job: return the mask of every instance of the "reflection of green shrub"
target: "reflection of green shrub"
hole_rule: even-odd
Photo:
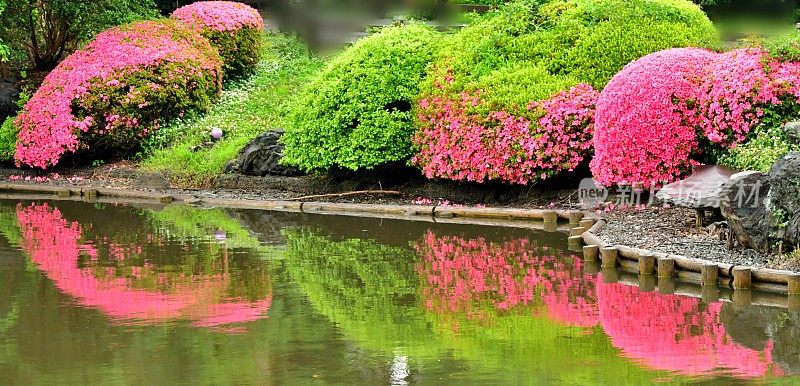
[[[284,161],[308,170],[324,170],[337,166],[354,170],[371,168],[387,163],[406,160],[411,156],[412,105],[426,67],[433,56],[439,34],[424,26],[413,24],[400,27],[390,27],[360,41],[333,59],[311,82],[294,107],[283,141],[286,146]]]
[[[317,310],[342,328],[346,335],[366,348],[385,352],[398,346],[412,352],[404,352],[403,355],[427,351],[431,348],[431,332],[427,327],[423,312],[415,300],[418,289],[417,277],[413,270],[413,252],[408,249],[386,246],[370,240],[353,239],[336,241],[308,230],[286,231],[287,247],[285,263],[292,278]]]

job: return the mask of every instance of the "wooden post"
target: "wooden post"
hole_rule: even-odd
[[[583,241],[583,237],[581,236],[570,236],[568,239],[568,249],[573,252],[580,252],[582,251]]]
[[[601,269],[600,263],[598,261],[594,260],[595,261],[588,261],[584,262],[584,272],[593,275],[599,273]]]
[[[645,254],[640,257],[638,262],[638,266],[639,274],[650,275],[654,274],[655,266],[655,256],[651,254]]]
[[[88,189],[83,191],[84,199],[89,201],[93,201],[96,200],[98,193],[97,195],[97,190],[92,189]]]
[[[599,247],[596,245],[588,245],[583,247],[584,259],[584,260],[589,261],[595,261],[598,259],[599,253]]]
[[[603,282],[611,284],[620,282],[619,281],[619,273],[616,268],[603,267],[601,273]]]
[[[557,223],[558,219],[558,215],[557,212],[553,211],[546,211],[548,212],[544,212],[543,217],[545,223]]]
[[[570,236],[582,236],[584,232],[585,233],[587,229],[582,227],[575,227],[570,230]]]
[[[616,268],[617,264],[618,253],[618,249],[614,247],[607,247],[600,250],[601,254],[602,266],[604,268]]]
[[[703,209],[696,209],[696,225],[697,229],[699,229],[703,227],[705,216],[705,210]]]
[[[674,294],[676,290],[676,281],[671,277],[659,277],[658,282],[658,288],[660,293],[665,294]]]
[[[740,310],[749,308],[752,304],[752,293],[750,289],[740,289],[734,290],[733,297],[733,302],[735,309]]]
[[[595,224],[595,220],[589,219],[584,219],[580,221],[579,226],[587,229],[588,230]]]
[[[752,273],[750,268],[737,267],[733,269],[733,285],[734,289],[750,289],[752,286]]]
[[[706,263],[701,267],[702,285],[705,286],[711,286],[716,287],[718,283],[719,279],[719,267],[715,264]]]
[[[657,260],[658,274],[658,278],[669,278],[674,276],[675,272],[675,260],[672,258],[666,257],[668,258],[662,258]]]
[[[579,224],[582,219],[584,215],[582,212],[578,211],[571,211],[568,213],[569,223],[574,225]]]
[[[654,275],[650,274],[639,275],[639,287],[640,291],[645,292],[651,292],[655,290],[656,286],[656,279]]]
[[[788,308],[790,312],[796,312],[800,311],[800,295],[790,294],[788,297]]]
[[[796,273],[788,275],[787,279],[788,283],[788,295],[800,295],[800,274]]]
[[[716,285],[714,286],[702,286],[702,299],[703,303],[708,304],[715,303],[719,301],[719,289]]]

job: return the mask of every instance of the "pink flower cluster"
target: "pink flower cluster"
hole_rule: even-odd
[[[765,110],[790,95],[800,100],[800,66],[796,63],[774,61],[761,49],[742,49],[720,54],[700,49],[682,48],[658,52],[640,59],[627,66],[613,78],[601,94],[597,104],[594,144],[595,156],[591,164],[593,174],[600,183],[610,185],[658,186],[675,181],[687,173],[706,149],[701,147],[702,142],[721,147],[733,147],[748,140],[748,135],[760,122]]]
[[[222,32],[234,32],[243,28],[251,28],[260,30],[264,28],[263,19],[257,10],[245,4],[231,1],[200,1],[179,8],[172,13],[172,18],[184,22],[189,26],[199,31],[206,28],[213,31]]]
[[[20,130],[15,156],[17,163],[44,169],[56,165],[65,153],[81,150],[88,145],[82,139],[92,135],[104,135],[119,130],[134,130],[144,134],[157,128],[157,123],[140,121],[137,117],[106,113],[98,116],[88,113],[77,116],[75,112],[84,110],[87,98],[94,96],[100,104],[105,103],[106,112],[123,103],[136,104],[130,109],[135,111],[146,108],[149,101],[139,100],[150,90],[156,90],[168,84],[172,87],[180,83],[189,88],[194,87],[198,77],[214,79],[215,90],[209,92],[213,95],[221,89],[221,63],[218,55],[203,37],[172,22],[160,21],[148,21],[104,31],[97,35],[92,42],[63,61],[47,76],[41,86],[25,106],[15,122]],[[131,74],[150,74],[148,83],[138,87],[124,82]],[[113,92],[123,96],[113,100],[107,95]],[[108,94],[92,95],[101,88]],[[153,71],[173,64],[165,71]]]
[[[594,122],[594,108],[598,93],[589,85],[581,84],[543,101],[533,101],[528,107],[528,116],[519,116],[503,111],[495,111],[485,114],[474,112],[486,103],[481,98],[481,92],[462,92],[456,97],[447,96],[445,92],[423,98],[419,103],[419,128],[412,141],[418,150],[411,162],[420,167],[427,178],[442,178],[460,181],[485,182],[494,180],[518,184],[526,184],[546,179],[564,171],[571,171],[584,161],[591,148],[592,127]]]

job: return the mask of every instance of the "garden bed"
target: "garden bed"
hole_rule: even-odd
[[[728,250],[726,241],[720,237],[719,230],[714,224],[706,223],[704,227],[698,229],[695,225],[695,211],[690,209],[670,208],[650,208],[643,210],[630,209],[614,211],[605,215],[608,224],[596,235],[610,245],[624,245],[660,253],[683,256],[734,265],[742,265],[763,268],[800,270],[800,262],[793,259],[778,259],[776,255],[767,255],[751,249],[738,249]]]

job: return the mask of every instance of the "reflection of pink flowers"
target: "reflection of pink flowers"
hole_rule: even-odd
[[[679,296],[640,292],[638,288],[619,284],[606,284],[599,280],[597,286],[599,314],[603,327],[615,346],[621,349],[626,356],[652,368],[675,371],[687,375],[701,375],[722,369],[733,375],[741,377],[758,377],[771,373],[778,374],[782,371],[772,364],[771,341],[762,353],[734,343],[727,334],[719,318],[721,302],[704,306],[698,299]]]
[[[576,260],[576,266],[570,267],[564,259],[550,256],[539,256],[535,251],[535,246],[525,239],[519,239],[500,244],[488,242],[481,238],[467,240],[457,237],[437,237],[430,231],[421,242],[416,244],[415,249],[423,255],[423,263],[417,268],[427,281],[423,291],[428,308],[440,312],[466,311],[474,316],[480,316],[476,306],[485,301],[500,310],[507,310],[518,306],[531,305],[540,297],[547,309],[548,316],[556,321],[579,326],[592,326],[597,324],[594,295],[588,279],[575,272],[580,272],[580,261]]]
[[[265,316],[271,304],[271,296],[254,302],[224,296],[229,280],[227,273],[212,275],[195,275],[171,283],[165,276],[156,275],[156,281],[168,286],[168,291],[144,290],[133,288],[130,278],[116,276],[114,266],[99,270],[93,266],[79,267],[79,260],[83,255],[93,262],[97,259],[99,246],[91,242],[81,243],[83,228],[79,223],[65,220],[58,208],[51,208],[46,204],[34,205],[28,207],[18,206],[17,215],[22,235],[21,247],[29,254],[31,259],[55,284],[62,291],[75,298],[79,304],[98,309],[118,323],[133,324],[152,323],[183,319],[191,321],[195,327],[212,327],[254,321]],[[110,255],[119,260],[126,260],[142,246],[121,246],[113,243],[108,245]],[[152,267],[145,263],[145,267],[133,267],[132,277],[140,277]]]

